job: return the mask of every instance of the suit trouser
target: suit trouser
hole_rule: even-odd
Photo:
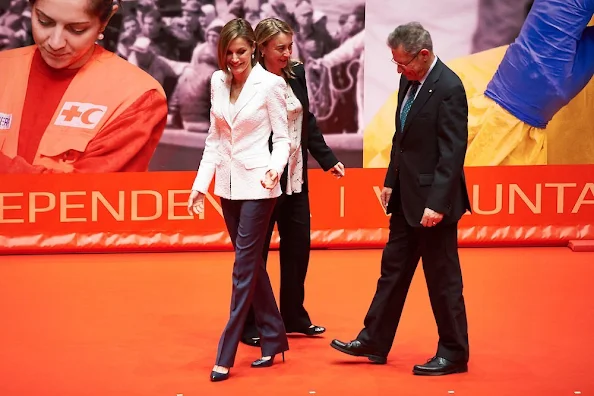
[[[280,237],[279,251],[280,261],[280,310],[287,332],[305,330],[311,325],[311,320],[304,306],[305,293],[304,286],[309,263],[311,242],[310,235],[310,209],[308,191],[289,195],[283,194],[278,199],[271,219],[263,252],[264,261],[267,262],[270,243],[275,223],[277,223]],[[247,337],[258,337],[253,310],[251,308],[247,317],[243,335]]]
[[[231,308],[230,317],[219,342],[216,364],[225,367],[233,367],[238,345],[249,308],[253,304],[258,330],[261,335],[262,356],[271,356],[285,351],[289,349],[286,333],[274,296],[262,257],[262,251],[266,237],[266,232],[276,199],[250,200],[231,200],[221,199],[221,204],[226,225],[233,245],[235,249],[235,260],[233,270],[233,286],[231,298]]]
[[[419,260],[422,256],[423,267],[432,308],[438,329],[439,339],[436,355],[454,362],[468,362],[469,354],[467,320],[464,300],[462,292],[463,288],[462,277],[457,246],[457,222],[427,228],[410,226],[400,212],[391,215],[389,239],[383,251],[381,266],[381,276],[378,282],[376,292],[364,322],[364,328],[356,338],[386,357],[392,346],[409,288]]]

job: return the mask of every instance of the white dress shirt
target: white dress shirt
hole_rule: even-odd
[[[288,163],[287,185],[285,192],[288,195],[301,192],[303,183],[303,161],[301,139],[301,135],[303,119],[303,108],[301,103],[295,95],[290,85],[288,83],[286,96],[288,116],[288,127],[289,137],[291,141],[290,152]]]

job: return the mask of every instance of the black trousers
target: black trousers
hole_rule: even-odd
[[[225,221],[235,252],[235,260],[233,270],[233,286],[232,291],[230,317],[219,342],[216,364],[225,367],[233,367],[236,354],[244,323],[249,309],[253,304],[256,324],[261,337],[262,356],[271,356],[289,350],[287,335],[274,296],[262,256],[262,252],[271,215],[273,211],[276,199],[250,200],[232,200],[220,199]]]
[[[373,300],[364,321],[364,328],[356,338],[386,357],[392,346],[409,288],[418,262],[421,257],[431,304],[437,326],[439,337],[436,355],[454,362],[468,362],[469,354],[467,320],[463,293],[463,285],[457,245],[457,223],[443,224],[428,228],[410,226],[400,212],[391,215],[389,239],[383,251],[381,266],[381,274]]]
[[[304,287],[309,262],[311,241],[310,236],[310,209],[308,191],[290,195],[283,194],[279,197],[268,229],[267,237],[262,254],[265,263],[267,260],[271,238],[275,223],[277,223],[280,237],[279,253],[280,257],[280,310],[287,332],[299,331],[307,328],[312,324],[308,313],[304,307],[305,292]],[[243,337],[259,337],[253,309],[251,309],[246,319]]]

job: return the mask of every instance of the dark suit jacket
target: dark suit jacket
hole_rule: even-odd
[[[324,171],[327,171],[339,162],[338,160],[326,143],[322,133],[318,127],[315,116],[309,110],[309,102],[305,74],[305,70],[303,64],[298,64],[293,67],[295,78],[288,79],[288,82],[297,98],[301,102],[303,109],[303,121],[302,125],[301,138],[303,162],[303,184],[302,191],[308,191],[308,174],[307,170],[308,156],[308,150]],[[286,167],[281,178],[281,185],[284,193],[286,187],[288,167]]]
[[[414,227],[420,227],[421,218],[426,207],[444,215],[442,222],[446,224],[458,221],[470,207],[463,169],[468,137],[468,105],[464,87],[459,77],[438,59],[436,64],[422,86],[409,112],[402,132],[400,126],[400,111],[410,83],[403,75],[400,82],[398,105],[396,115],[396,131],[393,138],[390,162],[385,179],[384,186],[392,188],[393,192],[387,208],[387,213],[395,213],[401,209],[408,224]]]

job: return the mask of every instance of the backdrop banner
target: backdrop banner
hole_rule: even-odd
[[[400,78],[386,39],[398,25],[418,20],[431,34],[434,53],[462,79],[468,100],[468,148],[465,159],[467,181],[473,212],[464,216],[459,225],[460,246],[529,245],[565,245],[572,239],[594,239],[594,112],[594,95],[591,0],[554,1],[510,0],[418,0],[414,2],[377,0],[252,2],[208,2],[187,16],[180,1],[156,1],[153,14],[135,1],[128,1],[110,22],[99,44],[147,72],[161,84],[169,103],[166,129],[150,136],[139,129],[135,140],[125,137],[130,127],[89,138],[83,106],[97,106],[74,98],[48,122],[48,131],[20,131],[13,120],[13,102],[0,100],[0,254],[26,253],[191,250],[232,250],[218,198],[210,192],[204,216],[189,216],[186,209],[188,194],[200,162],[209,128],[210,77],[217,68],[216,43],[223,24],[235,17],[245,18],[254,26],[261,18],[273,16],[286,20],[295,32],[292,57],[303,62],[306,70],[310,107],[326,142],[347,169],[345,178],[338,180],[323,172],[313,156],[308,157],[313,248],[382,248],[388,237],[388,220],[379,199],[391,153]],[[34,44],[27,0],[0,1],[0,52]],[[14,98],[27,90],[28,82],[0,78],[7,88],[3,98]],[[550,119],[546,127],[526,121],[524,113],[537,109],[541,119]],[[46,134],[58,125],[64,133],[59,139]],[[498,102],[486,94],[488,87],[501,94]],[[147,139],[157,145],[153,154],[145,144]],[[273,248],[278,246],[278,234],[273,235]],[[29,132],[46,142],[27,137]]]
[[[222,215],[219,199],[212,194],[208,196],[205,212],[202,216],[188,216],[186,203],[195,172],[149,172],[141,173],[87,174],[3,175],[0,190],[0,254],[35,253],[191,250],[232,250]],[[564,246],[569,240],[594,238],[594,185],[592,167],[587,165],[549,166],[527,167],[472,167],[465,169],[473,212],[463,217],[459,229],[460,246],[529,245]],[[312,227],[312,247],[317,248],[375,248],[384,246],[388,233],[388,218],[382,208],[379,198],[386,169],[348,169],[346,178],[337,180],[319,170],[311,171],[310,195]],[[277,247],[278,239],[275,233],[272,246]]]

